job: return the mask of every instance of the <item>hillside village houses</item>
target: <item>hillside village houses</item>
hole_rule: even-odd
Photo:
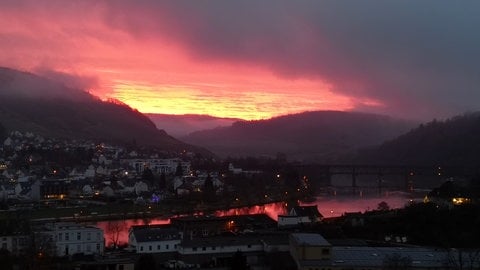
[[[158,176],[164,174],[169,180],[167,184],[173,194],[181,195],[201,190],[209,173],[216,190],[221,190],[223,183],[220,179],[218,172],[191,172],[190,162],[177,157],[171,158],[159,158],[158,154],[150,155],[141,154],[137,151],[128,151],[122,147],[84,141],[47,139],[32,133],[22,133],[17,131],[11,133],[0,148],[0,201],[12,199],[18,200],[33,201],[65,199],[77,197],[86,197],[102,195],[106,197],[143,196],[148,199],[154,193],[159,196],[158,186],[154,183],[147,181],[144,176],[147,170]],[[59,151],[63,151],[65,156],[91,156],[90,164],[73,164],[69,166],[63,166],[50,162],[49,158]]]

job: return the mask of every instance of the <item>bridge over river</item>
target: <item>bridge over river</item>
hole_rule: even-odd
[[[349,187],[355,192],[361,188],[376,188],[380,190],[383,188],[393,188],[410,192],[417,188],[432,188],[438,186],[447,179],[452,177],[465,178],[471,178],[480,175],[480,167],[470,167],[448,166],[437,165],[435,166],[417,166],[395,165],[370,165],[348,164],[312,164],[310,165],[301,165],[297,167],[300,173],[307,176],[318,183],[322,186],[337,187]]]

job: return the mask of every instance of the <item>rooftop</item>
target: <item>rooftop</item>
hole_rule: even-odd
[[[331,246],[331,245],[324,237],[319,234],[309,233],[292,233],[291,236],[297,244],[301,245],[314,246]]]

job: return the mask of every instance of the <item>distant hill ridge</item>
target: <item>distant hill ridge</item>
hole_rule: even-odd
[[[55,82],[30,73],[18,71],[6,68],[0,68],[0,123],[9,131],[16,130],[24,132],[31,131],[41,135],[62,138],[73,138],[99,140],[119,143],[134,142],[140,145],[151,145],[167,150],[199,150],[199,148],[186,144],[170,136],[164,130],[158,130],[152,121],[146,116],[124,104],[115,101],[105,102],[83,91],[66,87],[60,83]]]
[[[280,151],[293,158],[322,161],[331,160],[356,148],[379,144],[387,139],[391,139],[409,130],[414,124],[410,122],[391,118],[387,116],[354,112],[328,111],[314,111],[277,117],[265,120],[245,121],[237,121],[230,126],[195,132],[181,139],[187,142],[201,145],[222,156],[254,156],[265,155],[274,156]]]
[[[380,146],[360,151],[356,159],[357,161],[362,160],[371,163],[407,164],[418,165],[439,165],[462,166],[478,166],[480,163],[480,112],[474,112],[451,118],[444,121],[439,121],[435,120],[421,125],[407,133],[395,139],[385,142]]]
[[[182,137],[187,135],[193,132],[208,129],[224,126],[229,126],[236,121],[238,121],[241,119],[218,117],[207,115],[202,115],[190,114],[180,115],[162,114],[148,113],[144,115],[146,115],[155,123],[157,127],[166,130],[170,134],[177,137]]]

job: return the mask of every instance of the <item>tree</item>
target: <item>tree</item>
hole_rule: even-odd
[[[215,194],[215,189],[213,183],[212,178],[210,174],[209,173],[204,183],[203,192],[204,200],[209,201],[210,201],[214,198]]]
[[[382,211],[386,211],[390,210],[390,207],[387,202],[384,201],[380,202],[377,206],[377,210]]]
[[[124,221],[112,221],[112,220],[107,222],[106,233],[108,236],[114,249],[116,249],[119,245],[119,241],[120,233],[125,230],[127,225]]]

